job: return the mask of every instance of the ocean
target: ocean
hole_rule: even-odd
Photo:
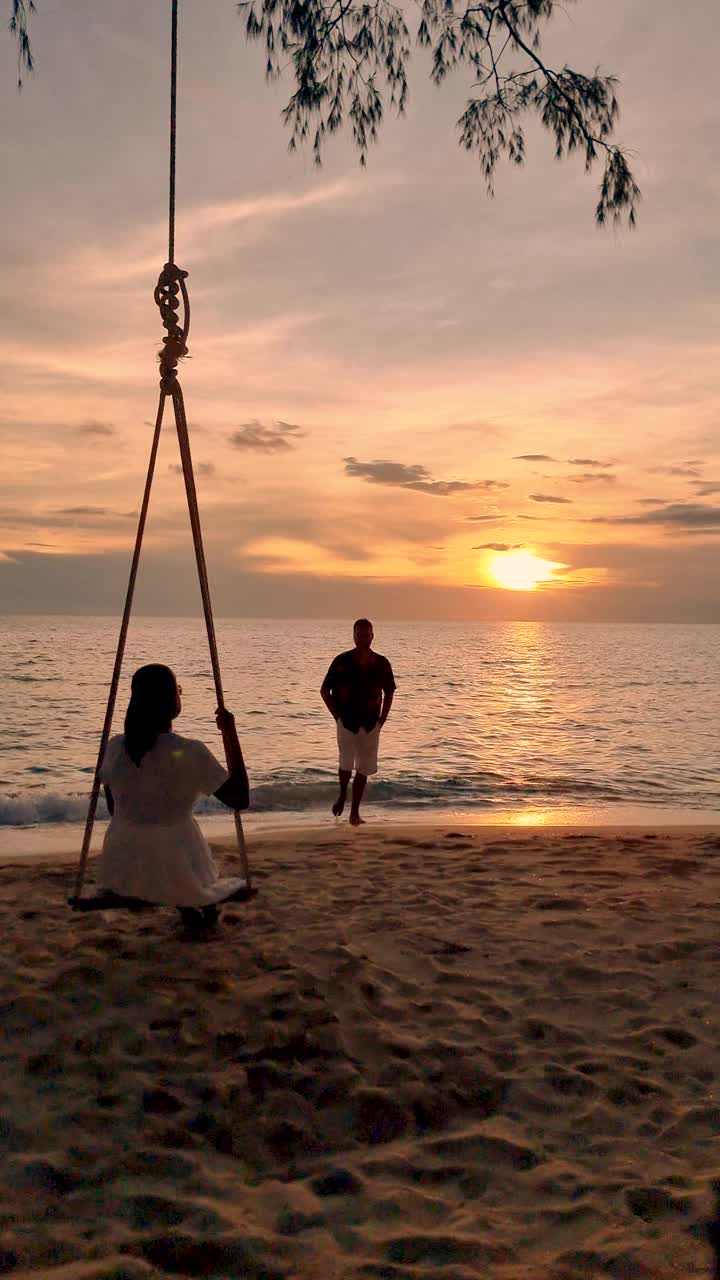
[[[621,818],[627,811],[646,812],[659,823],[670,814],[700,821],[720,814],[720,627],[714,625],[493,623],[376,623],[375,648],[392,661],[398,686],[393,712],[382,735],[380,773],[369,785],[367,812],[423,817],[436,814],[531,821],[534,815]],[[79,823],[84,819],[117,639],[118,620],[107,617],[0,616],[0,828]],[[320,699],[319,688],[332,656],[351,645],[350,624],[338,621],[286,621],[219,618],[217,630],[227,704],[235,713],[251,780],[252,813],[294,820],[327,812],[336,791],[335,727]],[[215,699],[202,619],[137,618],[131,623],[114,730],[120,732],[133,668],[147,661],[166,661],[179,675],[185,705],[176,730],[202,739],[222,754],[214,719]],[[209,816],[222,808],[212,799],[198,807]]]

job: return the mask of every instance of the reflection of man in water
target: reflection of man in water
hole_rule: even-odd
[[[380,731],[389,715],[396,686],[391,666],[386,658],[374,652],[371,647],[374,636],[372,625],[366,618],[354,623],[353,634],[355,648],[339,655],[333,660],[321,688],[321,696],[337,724],[340,793],[331,810],[336,817],[342,814],[352,773],[355,767],[349,823],[356,826],[362,823],[359,811],[368,776],[376,773]]]

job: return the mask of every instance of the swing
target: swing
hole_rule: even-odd
[[[156,905],[107,891],[83,898],[82,893],[100,787],[100,774],[111,729],[121,670],[166,400],[171,399],[173,407],[215,688],[217,707],[224,710],[224,699],[186,416],[182,391],[177,375],[178,361],[186,355],[190,316],[189,298],[185,282],[188,273],[175,265],[175,192],[178,0],[172,1],[169,207],[169,253],[153,294],[166,332],[160,357],[160,395],[118,643],[73,895],[67,899],[72,910],[81,912],[116,909],[141,910]],[[246,885],[224,900],[229,903],[250,900],[257,892],[252,885],[241,817],[237,810],[234,814],[237,841]],[[183,308],[182,325],[177,320],[181,301]],[[224,741],[226,759],[229,763],[227,745]]]

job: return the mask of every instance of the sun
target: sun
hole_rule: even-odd
[[[506,590],[525,591],[535,590],[539,584],[554,582],[554,571],[568,567],[545,559],[527,550],[519,550],[495,555],[490,560],[489,572],[498,585]]]

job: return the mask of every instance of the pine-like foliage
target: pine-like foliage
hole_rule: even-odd
[[[386,100],[402,115],[407,103],[409,62],[412,42],[431,51],[431,78],[437,84],[462,67],[470,73],[472,94],[457,124],[460,145],[477,155],[491,195],[498,161],[505,158],[519,165],[525,160],[525,119],[534,114],[552,135],[558,159],[580,151],[587,171],[602,158],[604,167],[596,213],[598,223],[625,218],[634,226],[640,194],[624,150],[612,140],[619,114],[615,79],[597,72],[589,76],[565,66],[554,70],[543,60],[541,40],[543,28],[554,16],[555,0],[484,0],[465,5],[453,0],[418,0],[413,34],[409,22],[409,6],[400,7],[387,0],[244,0],[237,7],[245,19],[248,38],[264,41],[267,76],[275,79],[291,67],[296,87],[283,114],[291,132],[290,149],[311,138],[316,161],[320,163],[326,138],[349,120],[362,164],[382,122]]]
[[[35,11],[34,0],[11,0],[11,15],[9,25],[10,31],[17,42],[18,52],[18,88],[22,87],[23,72],[32,73],[34,66],[32,53],[28,31],[28,20],[29,14]]]

